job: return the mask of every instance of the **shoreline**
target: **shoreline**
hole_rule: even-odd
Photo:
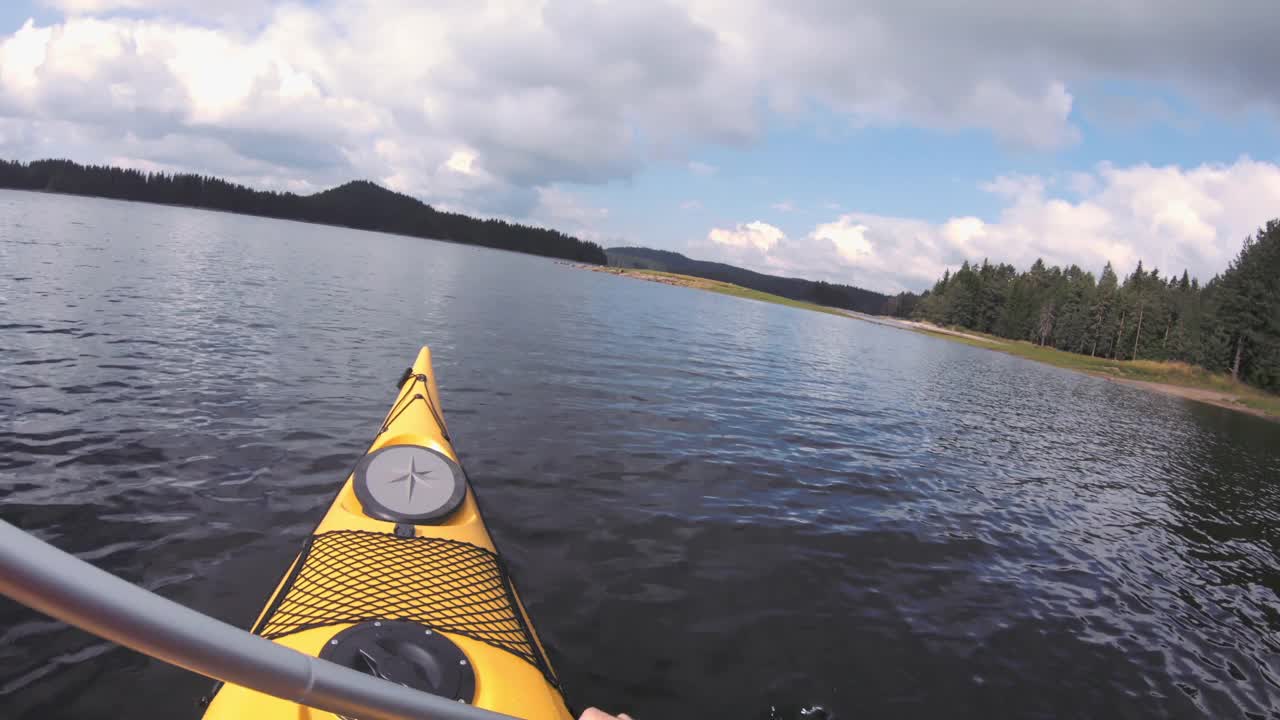
[[[920,328],[903,328],[923,333],[945,336],[973,346],[1007,354],[1095,377],[1126,386],[1237,411],[1280,423],[1280,398],[1221,375],[1181,363],[1158,361],[1123,361],[1080,355],[1047,347],[1041,347],[1029,342],[991,339],[981,335],[962,333],[924,323],[911,322]]]
[[[1207,389],[1115,377],[1100,373],[1088,373],[1112,382],[1185,399],[1241,412],[1274,421],[1280,422],[1280,416],[1270,414],[1264,410],[1246,405],[1232,395]]]
[[[577,269],[652,282],[677,287],[683,287],[787,306],[841,316],[848,316],[846,310],[788,298],[721,281],[655,270],[627,268],[612,266],[596,266],[583,263],[564,261],[556,261]]]
[[[944,335],[997,345],[1007,345],[1008,341],[985,337],[971,333],[935,325],[925,322],[882,316],[875,316],[849,310],[841,311],[855,319],[900,329],[931,334]]]
[[[483,245],[465,242],[445,237],[429,237],[421,235],[413,235],[391,230],[365,228],[333,222],[295,218],[231,210],[213,207],[178,203],[169,203],[133,198],[120,198],[94,194],[65,192],[53,190],[9,187],[0,186],[0,191],[31,193],[42,195],[81,198],[113,202],[141,204],[164,208],[178,208],[204,212],[217,213],[246,218],[298,223],[306,225],[342,229],[445,243],[477,249],[511,253],[519,255],[545,258],[559,263],[573,265],[586,263],[556,255],[549,255],[521,250]]]
[[[965,344],[1011,355],[1148,391],[1237,411],[1280,423],[1280,397],[1234,380],[1227,376],[1183,363],[1148,360],[1116,360],[1083,355],[1040,346],[1026,341],[1014,341],[974,332],[964,332],[916,321],[885,323],[917,332],[947,337]]]
[[[1280,396],[1273,395],[1218,374],[1186,364],[1156,361],[1124,361],[1081,355],[961,329],[943,327],[924,322],[873,315],[791,299],[723,282],[668,272],[557,261],[571,267],[679,287],[685,287],[836,315],[907,331],[929,335],[1082,373],[1127,386],[1249,414],[1280,423]]]

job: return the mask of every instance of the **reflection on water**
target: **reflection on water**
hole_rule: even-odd
[[[133,582],[246,627],[370,437],[419,343],[434,347],[447,417],[489,516],[575,703],[631,710],[636,717],[1275,716],[1280,708],[1280,425],[1155,395],[957,344],[836,317],[575,270],[542,259],[412,239],[181,209],[3,191],[0,196],[0,491],[3,517]],[[192,717],[208,682],[68,629],[4,601],[0,606],[0,703],[10,718]]]

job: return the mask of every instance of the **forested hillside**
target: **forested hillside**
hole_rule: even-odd
[[[337,225],[496,248],[598,264],[607,262],[602,247],[553,230],[488,219],[479,219],[457,213],[441,212],[414,198],[365,181],[357,181],[311,195],[256,190],[213,177],[190,174],[166,174],[103,166],[83,166],[67,160],[44,160],[28,163],[0,161],[0,188],[45,191],[165,204],[183,205],[237,213]]]
[[[963,264],[956,273],[948,273],[919,298],[911,315],[940,324],[953,325],[1084,354],[1119,359],[1143,359],[1180,361],[1227,373],[1258,387],[1280,392],[1280,222],[1272,221],[1246,242],[1226,270],[1203,285],[1186,273],[1165,276],[1157,269],[1146,270],[1141,262],[1122,280],[1109,263],[1098,277],[1074,265],[1064,270],[1038,261],[1022,273],[1009,264]]]
[[[637,247],[620,247],[607,250],[609,264],[614,266],[671,272],[725,282],[791,299],[874,314],[892,314],[898,300],[883,294],[853,286],[763,274],[723,263],[695,260],[676,252]]]

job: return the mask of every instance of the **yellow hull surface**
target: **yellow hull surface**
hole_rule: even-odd
[[[440,412],[439,396],[428,347],[423,347],[403,380],[398,396],[367,454],[346,479],[331,506],[285,574],[253,627],[254,632],[290,648],[483,708],[530,720],[572,720],[554,673],[484,523],[475,495],[462,472]],[[204,716],[206,720],[274,719],[333,720],[337,716],[233,685],[223,685],[213,694]]]

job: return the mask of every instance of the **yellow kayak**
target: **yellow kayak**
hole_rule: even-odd
[[[553,670],[483,520],[475,495],[458,461],[443,420],[429,348],[423,347],[402,381],[399,393],[369,450],[346,479],[331,506],[282,579],[253,627],[254,633],[295,650],[450,699],[529,720],[572,720]],[[336,716],[228,683],[214,693],[204,714],[205,720],[332,720]]]

